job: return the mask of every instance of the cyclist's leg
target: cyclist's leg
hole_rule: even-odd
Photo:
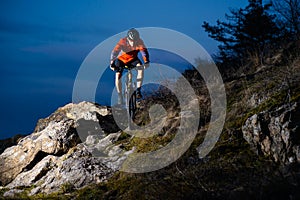
[[[143,64],[139,63],[137,65],[137,88],[141,88],[143,81],[144,74],[144,70],[142,65]]]
[[[122,93],[122,81],[121,76],[122,78],[122,73],[120,72],[116,72],[115,77],[115,84],[117,93]]]
[[[118,94],[118,104],[123,104],[122,86],[122,76],[123,70],[125,66],[125,64],[121,61],[118,59],[116,59],[114,63],[116,67],[115,82],[116,90]]]
[[[144,70],[140,65],[137,69],[137,98],[142,98],[141,89],[143,81],[144,74]]]
[[[144,74],[144,69],[142,64],[140,60],[138,59],[137,59],[130,64],[133,65],[135,68],[136,66],[137,72],[137,98],[142,98],[141,91],[140,91],[142,86]]]

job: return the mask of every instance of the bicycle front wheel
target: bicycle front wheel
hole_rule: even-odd
[[[130,96],[128,104],[128,123],[129,129],[132,129],[133,125],[133,121],[135,116],[136,108],[137,107],[136,104],[136,92],[134,91],[128,94],[130,95]]]

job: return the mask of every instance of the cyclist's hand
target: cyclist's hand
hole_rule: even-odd
[[[146,62],[148,63],[144,63],[144,69],[146,69],[150,66],[150,62]]]
[[[110,69],[113,71],[115,71],[115,67],[111,64],[110,65]]]
[[[113,61],[111,61],[110,64],[110,69],[113,71],[115,71],[115,66]]]

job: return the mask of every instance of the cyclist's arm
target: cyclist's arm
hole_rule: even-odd
[[[121,39],[116,45],[112,51],[111,54],[110,58],[111,62],[111,63],[116,59],[120,52],[122,48],[123,43],[123,39]]]
[[[141,40],[140,39],[138,48],[141,53],[142,57],[143,57],[144,63],[148,63],[150,62],[149,57],[149,53],[145,45],[144,46],[144,42]]]

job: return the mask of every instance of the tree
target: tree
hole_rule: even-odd
[[[270,2],[272,5],[273,10],[280,16],[280,20],[285,28],[294,38],[299,40],[300,38],[300,0],[271,0]]]
[[[262,65],[264,61],[264,57],[267,52],[269,46],[276,44],[276,40],[280,35],[280,30],[275,21],[275,15],[268,14],[268,11],[271,5],[269,4],[263,5],[262,0],[248,0],[249,4],[246,8],[235,10],[230,10],[230,15],[225,15],[228,22],[217,21],[217,25],[213,26],[206,22],[203,23],[202,27],[208,32],[210,37],[220,42],[219,48],[220,52],[219,57],[219,61],[227,63],[235,63],[238,65],[242,64],[252,55],[256,55],[259,59]]]

